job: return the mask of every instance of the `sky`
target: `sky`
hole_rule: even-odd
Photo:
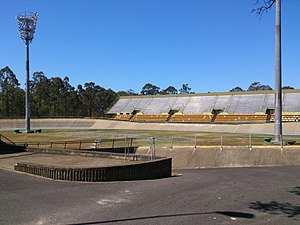
[[[192,91],[197,93],[216,92],[225,92],[237,86],[247,89],[250,84],[257,81],[274,87],[275,75],[275,8],[260,17],[251,12],[254,7],[255,0],[62,0],[0,0],[0,69],[9,66],[16,75],[23,88],[25,83],[25,44],[20,38],[16,16],[20,12],[25,11],[38,12],[39,16],[34,39],[30,45],[30,74],[41,70],[48,78],[68,76],[72,85],[76,88],[78,84],[83,84],[91,81],[107,89],[118,91],[132,89],[136,92],[140,92],[145,83],[151,83],[163,89],[171,85],[178,89],[184,84],[188,84]],[[282,76],[283,86],[288,85],[300,89],[300,0],[282,0]]]

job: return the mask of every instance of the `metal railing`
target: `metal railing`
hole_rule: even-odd
[[[10,142],[8,143],[11,144],[15,145],[15,142],[14,142],[8,138],[1,134],[0,135],[0,141],[6,142]]]

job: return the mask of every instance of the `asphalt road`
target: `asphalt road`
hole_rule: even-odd
[[[132,225],[136,224],[159,225],[199,224],[212,225],[234,224],[239,225],[248,224],[279,225],[300,224],[300,167],[276,167],[272,168],[243,168],[221,169],[180,170],[175,172],[183,175],[166,179],[128,182],[98,183],[76,183],[55,181],[5,170],[0,170],[0,224],[36,224],[40,225],[47,224],[121,224]]]

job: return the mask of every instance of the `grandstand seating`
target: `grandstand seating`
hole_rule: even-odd
[[[202,122],[207,123],[211,122],[213,115],[197,114],[174,114],[170,117],[169,122]]]
[[[146,114],[136,114],[130,119],[133,121],[139,121],[156,122],[166,122],[168,118],[169,115],[167,114],[162,115]]]
[[[221,123],[244,122],[266,122],[267,118],[267,115],[265,114],[257,114],[259,115],[253,114],[229,114],[223,115],[225,114],[220,114],[219,116],[218,114],[215,120],[216,123]]]
[[[116,119],[125,120],[161,122],[184,122],[207,123],[211,122],[222,123],[257,122],[273,122],[275,117],[270,114],[274,113],[275,91],[262,91],[260,92],[219,93],[213,93],[182,95],[132,96],[120,98],[112,108],[108,112],[108,114],[114,114]],[[283,121],[300,121],[300,90],[283,90]]]
[[[132,116],[132,114],[117,114],[114,118],[118,120],[130,120],[130,119]]]
[[[300,114],[292,114],[290,115],[282,115],[282,121],[285,122],[299,122],[300,120]],[[273,122],[274,122],[275,118],[275,115],[272,115],[270,121]]]
[[[164,122],[177,123],[175,122],[184,123],[209,123],[213,122],[218,123],[232,123],[253,122],[274,122],[274,113],[269,118],[267,114],[220,114],[216,115],[212,114],[172,114],[174,115],[164,114],[118,114],[113,118],[118,120],[133,121],[159,122]],[[291,115],[282,115],[282,122],[296,122],[300,121],[300,114],[293,114]]]

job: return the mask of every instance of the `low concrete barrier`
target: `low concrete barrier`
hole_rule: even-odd
[[[163,157],[172,157],[172,168],[175,169],[198,168],[215,168],[238,167],[251,167],[274,166],[287,166],[300,165],[300,147],[292,146],[284,146],[284,148],[274,146],[269,147],[265,146],[248,148],[249,147],[237,146],[227,146],[222,149],[219,147],[201,147],[197,148],[187,147],[165,148],[156,148],[156,155]],[[138,148],[137,153],[141,154],[147,151],[149,148]]]
[[[141,179],[154,179],[170,177],[171,175],[171,158],[161,159],[155,160],[148,162],[144,162],[139,164],[119,166],[108,167],[90,168],[60,168],[41,165],[37,164],[19,163],[15,164],[14,169],[17,171],[24,172],[48,178],[58,180],[74,181],[91,182],[116,181],[143,180]]]
[[[170,177],[172,170],[172,159],[170,158],[157,157],[151,160],[151,156],[137,155],[132,155],[124,156],[124,154],[109,153],[74,150],[37,149],[28,149],[28,151],[38,153],[55,154],[59,154],[75,156],[96,157],[107,158],[112,160],[121,159],[129,160],[128,164],[124,165],[101,167],[74,168],[70,167],[58,167],[33,163],[23,163],[21,162],[14,165],[14,170],[28,173],[52,179],[59,180],[73,181],[90,182],[115,181],[127,181],[131,180],[154,179]],[[139,161],[138,163],[130,164],[130,160]]]

